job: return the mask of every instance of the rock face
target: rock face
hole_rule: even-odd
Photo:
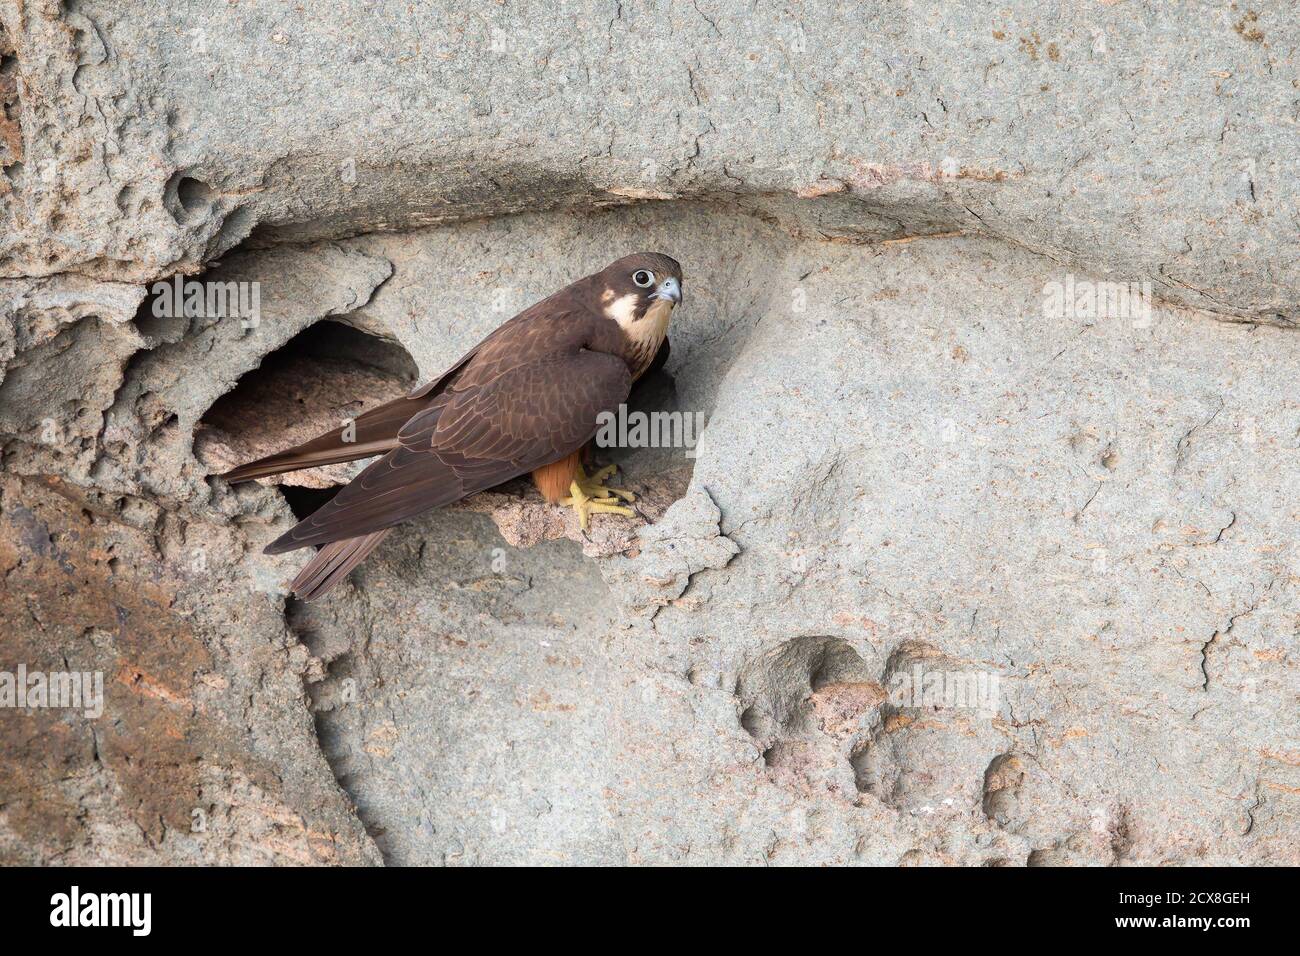
[[[0,8],[0,599],[0,704],[18,672],[100,674],[103,707],[0,706],[0,862],[1087,864],[1300,863],[1300,698],[1296,480],[1300,475],[1300,249],[1293,175],[1297,25],[1287,6],[926,4],[802,12],[759,5],[426,7],[341,1],[323,12],[287,5],[33,0]],[[303,606],[285,588],[305,557],[260,551],[356,467],[307,472],[292,485],[226,485],[216,473],[436,374],[512,313],[617,255],[642,248],[671,252],[687,274],[667,368],[635,395],[637,407],[704,416],[698,448],[628,448],[611,455],[643,499],[637,520],[598,515],[586,536],[519,484],[403,526],[327,600]],[[188,278],[258,294],[256,315],[160,307],[161,286]]]

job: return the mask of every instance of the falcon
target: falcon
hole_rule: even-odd
[[[673,309],[683,300],[680,263],[664,254],[644,252],[623,257],[529,307],[500,326],[438,377],[403,397],[364,412],[351,423],[284,451],[233,469],[221,477],[233,483],[300,469],[381,455],[328,502],[263,549],[271,555],[315,545],[323,546],[292,582],[291,589],[304,600],[315,600],[338,584],[398,523],[528,473],[547,502],[573,507],[584,530],[595,512],[633,517],[634,493],[604,484],[616,469],[614,465],[588,475],[582,464],[603,412],[615,413],[637,379],[667,358],[667,329]]]

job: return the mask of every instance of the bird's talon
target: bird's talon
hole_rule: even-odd
[[[587,530],[591,513],[617,514],[627,517],[635,517],[635,511],[617,503],[620,499],[629,502],[635,501],[635,494],[624,489],[607,487],[600,483],[617,472],[617,467],[611,464],[587,477],[580,467],[578,478],[570,484],[570,497],[562,499],[561,504],[571,507],[577,512],[581,529]]]

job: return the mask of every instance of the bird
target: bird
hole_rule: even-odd
[[[276,454],[237,467],[220,476],[231,484],[290,471],[380,455],[330,500],[264,548],[264,553],[277,554],[316,545],[321,548],[289,585],[299,599],[314,601],[338,585],[397,524],[528,473],[547,503],[572,507],[585,531],[594,512],[632,517],[633,492],[605,484],[617,469],[612,465],[589,474],[583,466],[603,413],[615,414],[637,380],[667,360],[669,319],[683,298],[681,264],[663,253],[641,252],[623,257],[526,308],[500,326],[439,375],[405,395],[364,412],[348,424]]]

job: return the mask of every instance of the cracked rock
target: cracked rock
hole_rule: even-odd
[[[0,673],[66,670],[103,676],[103,714],[0,706],[0,863],[67,863],[1293,864],[1300,862],[1296,519],[1300,270],[1294,183],[1279,135],[1294,130],[1296,17],[1267,2],[1244,27],[1176,5],[880,5],[813,10],[678,3],[665,10],[340,3],[267,12],[242,4],[32,0],[0,6]],[[287,590],[308,554],[261,551],[359,466],[230,487],[218,475],[236,461],[282,448],[438,373],[523,307],[637,248],[670,252],[686,271],[668,365],[628,403],[702,422],[695,447],[599,449],[638,498],[636,519],[597,514],[587,532],[521,480],[402,525],[324,601],[302,605]],[[258,319],[156,307],[158,282],[257,285]],[[1135,292],[1136,312],[1105,295],[1049,305],[1063,288]]]

